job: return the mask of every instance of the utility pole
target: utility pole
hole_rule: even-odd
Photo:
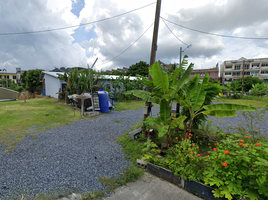
[[[154,64],[156,56],[157,46],[158,33],[159,27],[160,12],[161,6],[161,0],[157,0],[155,16],[154,26],[153,37],[151,49],[150,64],[151,67]],[[145,107],[148,108],[146,114],[144,112],[144,120],[150,115],[151,111],[151,102],[147,102],[146,100]],[[151,81],[152,79],[152,78],[148,71],[148,77]],[[147,90],[147,91],[151,91],[148,87]]]
[[[244,95],[244,72],[245,60],[243,60],[242,65],[242,95]]]

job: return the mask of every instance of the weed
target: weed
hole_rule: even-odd
[[[114,121],[114,123],[124,123],[124,121],[121,121],[118,120]]]
[[[104,198],[106,193],[105,191],[95,191],[93,192],[86,193],[84,196],[83,194],[82,198],[83,200],[87,200],[100,199]]]

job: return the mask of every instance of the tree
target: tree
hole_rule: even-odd
[[[148,74],[149,64],[145,63],[147,62],[141,61],[140,62],[130,66],[126,74],[127,76],[131,75],[129,76],[136,76],[138,74],[142,76],[148,76]]]
[[[120,75],[120,72],[117,70],[113,70],[111,74],[112,75]]]
[[[37,91],[38,92],[42,91],[41,90],[42,84],[40,81],[40,77],[42,72],[43,71],[45,70],[37,69],[35,70],[31,70],[27,71],[25,79],[26,81],[26,89],[33,93]]]
[[[25,88],[26,88],[26,79],[27,71],[24,71],[21,75],[21,86]]]
[[[258,83],[260,84],[264,81],[263,80],[258,78],[259,77],[257,77],[248,76],[244,78],[244,91],[247,92],[252,89],[252,85],[254,85]],[[235,82],[238,82],[238,88],[237,88],[240,92],[242,89],[242,78],[240,78]]]

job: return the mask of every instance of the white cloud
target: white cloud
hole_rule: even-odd
[[[154,20],[156,4],[120,17],[89,25],[84,27],[87,32],[94,30],[96,37],[82,41],[78,44],[74,42],[77,36],[72,35],[78,28],[67,29],[59,31],[35,34],[6,36],[0,36],[0,69],[6,61],[10,63],[9,68],[21,67],[22,69],[41,68],[46,70],[58,67],[86,66],[86,63],[92,64],[98,56],[97,69],[106,69],[122,67],[127,67],[139,61],[149,62],[150,56],[153,27],[151,27],[143,37],[129,49],[111,62],[106,63],[132,44],[150,25]],[[200,1],[194,0],[183,1],[163,0],[161,8],[161,16],[175,23],[188,27],[212,33],[249,37],[267,37],[268,28],[267,11],[268,5],[265,0],[254,1],[248,0],[204,0]],[[81,23],[86,23],[114,16],[134,9],[152,3],[152,0],[125,1],[121,0],[85,0],[85,4],[78,17],[71,12],[73,6],[78,4],[78,0],[41,0],[37,1],[31,0],[22,0],[18,2],[14,0],[10,0],[6,2],[0,2],[0,17],[5,20],[0,21],[1,32],[18,32],[49,29],[74,25]],[[238,59],[243,56],[249,58],[268,56],[267,40],[250,40],[223,38],[191,31],[167,22],[168,25],[175,35],[184,42],[193,46],[185,52],[189,57],[189,61],[195,62],[195,68],[203,68],[214,67],[216,63],[231,59]],[[179,62],[179,49],[187,47],[176,39],[160,19],[158,42],[158,49],[156,59],[169,63]]]

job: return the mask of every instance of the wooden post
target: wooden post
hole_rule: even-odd
[[[242,95],[244,95],[244,70],[245,60],[243,60],[242,65]]]
[[[151,67],[154,64],[156,56],[157,46],[157,42],[159,26],[160,13],[161,7],[161,0],[157,0],[156,11],[155,15],[154,28],[152,44],[151,48],[150,65]],[[144,114],[144,121],[150,115],[151,109],[151,103],[147,101],[144,103],[146,104],[144,105],[148,107],[148,111],[147,114]],[[148,71],[148,77],[151,81],[152,79],[152,78]],[[152,92],[151,91],[148,87],[147,90],[148,91]]]
[[[81,95],[81,118],[84,118],[84,101],[85,97],[83,92]]]

